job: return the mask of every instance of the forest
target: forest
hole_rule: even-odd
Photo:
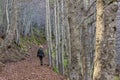
[[[120,0],[0,0],[0,80],[120,80]],[[43,50],[44,55],[42,60],[38,57],[39,49]]]

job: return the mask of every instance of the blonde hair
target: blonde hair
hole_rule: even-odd
[[[43,48],[43,46],[41,45],[38,46],[41,48]]]

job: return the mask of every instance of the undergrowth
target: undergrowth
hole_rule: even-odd
[[[21,36],[20,40],[21,44],[20,42],[20,47],[22,51],[27,52],[29,47],[31,47],[29,46],[33,44],[38,45],[45,44],[46,40],[45,35],[38,30],[39,29],[34,28],[33,30],[33,34],[32,35],[28,37],[29,36]]]

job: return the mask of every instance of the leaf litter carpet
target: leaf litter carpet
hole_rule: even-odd
[[[42,66],[41,67],[39,59],[36,57],[37,50],[38,48],[34,46],[34,47],[29,50],[30,54],[31,54],[30,57],[24,60],[18,62],[12,63],[14,62],[10,63],[7,63],[5,67],[3,69],[1,73],[0,71],[0,80],[64,80],[64,77],[54,72],[48,65],[48,59],[46,56],[43,61],[44,61],[44,65]]]

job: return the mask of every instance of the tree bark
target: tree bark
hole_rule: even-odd
[[[55,23],[55,30],[54,28],[55,32],[55,49],[56,55],[55,53],[56,57],[55,61],[56,63],[56,67],[58,70],[58,31],[57,27],[58,29],[57,24],[57,2],[58,1],[54,0],[54,13],[55,17],[54,15],[55,20],[54,18],[55,22],[54,25]]]
[[[71,50],[71,54],[69,55],[71,55],[70,59],[71,59],[69,63],[70,63],[69,66],[69,74],[70,80],[80,80],[80,74],[81,76],[80,69],[80,63],[79,65],[80,57],[80,35],[79,37],[80,33],[79,35],[80,31],[79,33],[79,27],[77,21],[78,23],[77,18],[78,16],[77,11],[77,7],[79,7],[75,4],[77,4],[75,1],[67,0],[68,2],[68,6],[67,4],[68,10],[68,22],[70,29],[70,38]]]
[[[64,52],[65,54],[64,46],[65,42],[64,44],[65,37],[65,33],[64,28],[65,30],[64,26],[65,28],[64,24],[65,20],[64,22],[64,0],[61,0],[61,14],[62,20],[61,18],[62,22],[61,28],[62,38],[62,42],[61,40],[62,46],[60,47],[62,47],[61,60],[62,66],[61,64],[62,71],[63,76],[64,74]]]
[[[15,42],[15,39],[16,35],[15,37],[16,31],[17,27],[18,29],[17,24],[17,4],[16,6],[17,0],[13,0],[12,5],[13,3],[12,8],[12,12],[14,13],[12,13],[10,18],[10,15],[8,7],[9,9],[9,0],[7,0],[6,3],[6,11],[7,21],[7,25],[6,36],[2,44],[2,48],[3,46],[4,48],[11,45],[14,40]],[[11,22],[9,21],[12,20]],[[10,25],[10,23],[11,23],[11,24]]]
[[[94,69],[93,80],[114,80],[115,63],[115,54],[116,56],[115,47],[115,37],[116,27],[115,23],[116,13],[118,8],[117,3],[114,2],[109,4],[109,5],[106,3],[104,3],[104,0],[97,0],[97,20],[96,25],[97,23],[96,28],[96,49],[95,54]]]
[[[49,63],[49,64],[52,68],[52,40],[51,37],[52,39],[51,35],[52,37],[51,32],[51,28],[50,15],[50,9],[49,0],[46,0],[46,27],[47,37],[48,49]]]

